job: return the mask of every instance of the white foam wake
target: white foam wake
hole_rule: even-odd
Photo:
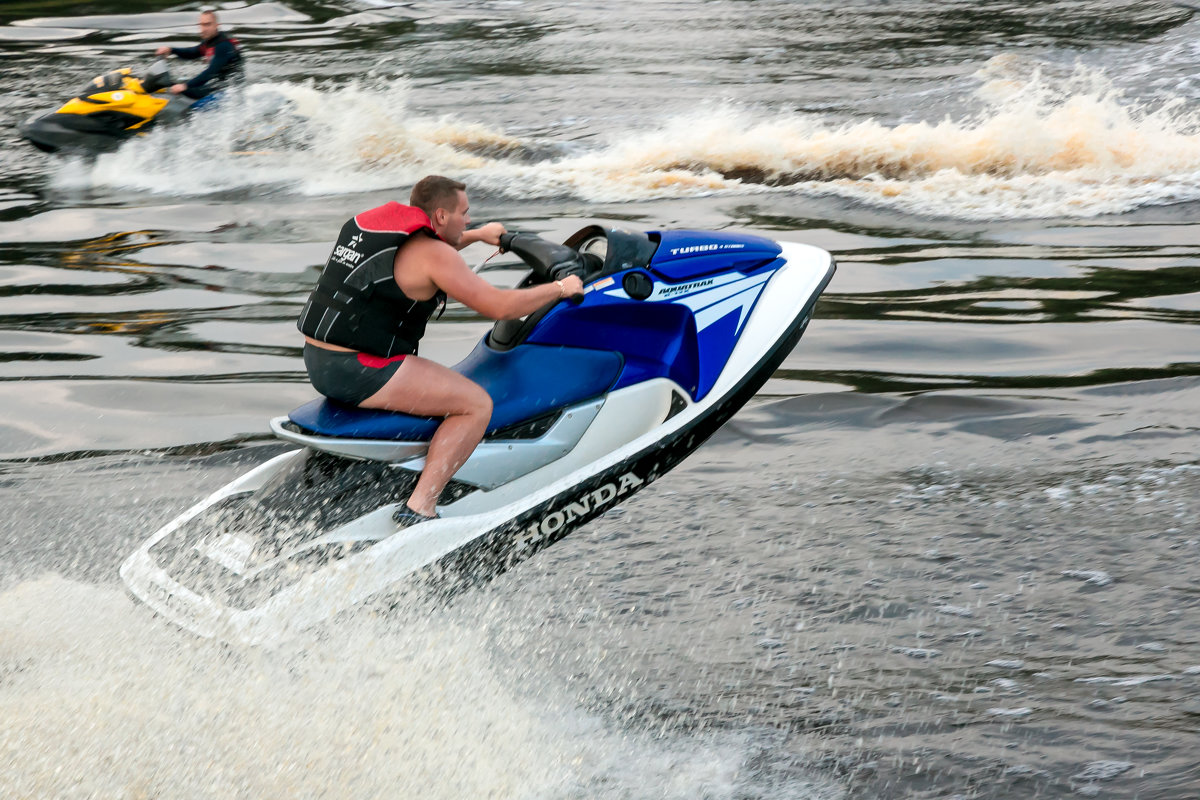
[[[980,73],[979,110],[965,117],[889,125],[874,119],[840,124],[806,113],[771,117],[721,106],[665,122],[656,129],[610,134],[606,143],[581,153],[573,143],[526,139],[458,118],[422,116],[411,111],[403,81],[377,89],[356,85],[328,91],[312,86],[260,86],[219,110],[197,115],[182,128],[157,131],[101,159],[83,173],[85,183],[169,193],[202,193],[257,186],[276,186],[305,194],[329,194],[404,187],[426,173],[451,173],[494,195],[517,198],[575,198],[596,202],[627,202],[720,193],[779,191],[837,195],[910,213],[968,219],[1087,216],[1200,198],[1200,119],[1180,101],[1146,105],[1120,95],[1101,73],[1080,69],[1070,78],[1052,80],[1036,70],[1019,76],[1002,57]]]
[[[332,797],[512,798],[653,796],[667,798],[743,796],[738,775],[748,749],[738,736],[651,736],[615,730],[553,691],[539,669],[544,653],[510,670],[494,665],[488,630],[505,624],[500,610],[481,601],[463,616],[434,608],[411,614],[365,610],[327,631],[274,650],[235,650],[190,638],[138,607],[117,588],[94,587],[47,575],[0,591],[0,773],[0,797],[86,797],[257,798]],[[837,793],[808,785],[779,789],[788,797],[829,797]]]

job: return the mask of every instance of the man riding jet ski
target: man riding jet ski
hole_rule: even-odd
[[[314,385],[328,394],[270,422],[276,436],[297,446],[240,477],[167,524],[125,560],[119,572],[132,593],[158,613],[196,635],[246,643],[272,642],[366,601],[425,584],[452,589],[502,572],[624,501],[681,462],[752,397],[798,342],[836,266],[828,252],[807,245],[730,232],[671,230],[640,232],[589,224],[560,244],[493,225],[464,233],[468,215],[464,191],[448,181],[455,204],[429,203],[429,212],[392,203],[360,214],[345,226],[299,324],[307,336],[306,359]],[[421,331],[445,292],[500,320],[459,365],[443,369],[414,355]],[[455,247],[471,240],[498,242],[531,268],[516,291],[487,288],[461,264]]]
[[[176,83],[163,59],[156,61],[139,77],[129,68],[114,70],[93,79],[79,95],[53,111],[35,115],[19,126],[20,135],[42,151],[92,154],[115,150],[125,141],[158,125],[175,122],[189,112],[217,101],[220,92],[241,79],[243,59],[235,41],[219,31],[215,12],[203,12],[200,16],[200,27],[204,40],[194,48],[158,47],[159,55],[173,54],[184,59],[204,57],[210,59],[208,67],[186,83]]]
[[[436,499],[482,439],[492,415],[492,400],[480,386],[458,372],[417,355],[418,343],[433,312],[450,297],[497,321],[518,319],[552,302],[583,293],[580,277],[571,274],[551,283],[512,290],[499,290],[477,275],[457,252],[477,240],[499,246],[506,229],[498,222],[470,231],[469,204],[465,184],[440,176],[428,176],[415,185],[407,207],[395,202],[362,213],[345,223],[318,282],[299,318],[298,327],[305,336],[304,361],[312,383],[324,396],[358,408],[394,411],[443,419],[430,440],[424,468],[411,496],[393,518],[402,527],[436,518]]]
[[[244,78],[243,59],[239,42],[234,38],[229,37],[220,30],[216,12],[210,10],[201,12],[198,23],[202,41],[197,46],[180,48],[160,46],[155,53],[161,57],[170,55],[187,60],[204,59],[208,62],[205,69],[185,83],[173,84],[169,90],[174,94],[182,94],[197,100],[211,95]]]

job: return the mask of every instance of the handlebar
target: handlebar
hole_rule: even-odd
[[[502,252],[512,252],[519,256],[543,282],[549,282],[574,274],[582,277],[584,265],[583,259],[577,251],[564,245],[553,243],[534,234],[519,232],[508,232],[500,236],[500,248]]]

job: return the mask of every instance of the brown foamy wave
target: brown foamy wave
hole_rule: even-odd
[[[524,199],[565,197],[608,203],[707,195],[780,191],[836,195],[917,214],[967,218],[1085,216],[1200,198],[1200,119],[1180,102],[1142,103],[1123,97],[1101,73],[1078,70],[1071,76],[1051,78],[1032,68],[1021,74],[1000,58],[980,73],[979,111],[959,118],[889,124],[874,119],[837,123],[807,113],[771,116],[721,107],[670,120],[655,129],[611,135],[607,144],[583,152],[574,144],[508,134],[489,125],[453,117],[430,117],[412,113],[403,81],[377,89],[354,85],[329,92],[310,86],[264,87],[287,98],[284,135],[250,146],[235,144],[248,116],[237,109],[209,114],[182,132],[161,131],[95,163],[87,180],[175,192],[182,185],[210,191],[255,184],[291,185],[302,193],[331,194],[407,186],[427,173],[451,174],[493,194]],[[215,146],[201,182],[194,175],[196,141]],[[167,133],[184,141],[173,151]]]
[[[1175,102],[1149,107],[1124,99],[1100,74],[1081,72],[1058,85],[1036,72],[1022,79],[1003,77],[987,81],[979,90],[984,109],[969,118],[887,125],[875,120],[835,125],[803,115],[762,120],[728,109],[677,120],[658,131],[632,136],[602,151],[546,166],[588,196],[603,176],[625,185],[630,200],[653,192],[726,191],[786,187],[810,193],[835,194],[918,213],[965,217],[1072,216],[1122,211],[1139,205],[1191,199],[1200,165],[1200,138],[1197,117]],[[597,199],[611,199],[620,193],[614,185],[595,192]]]
[[[871,177],[917,180],[951,169],[964,175],[1010,177],[1090,170],[1106,174],[1137,172],[1150,176],[1200,168],[1200,137],[1180,129],[1186,125],[1164,113],[1139,116],[1112,97],[1071,97],[1061,103],[997,108],[972,120],[907,123],[890,127],[873,120],[834,127],[791,118],[756,123],[728,113],[684,122],[657,135],[622,146],[612,156],[631,157],[653,170],[708,170],[738,180],[775,185]]]

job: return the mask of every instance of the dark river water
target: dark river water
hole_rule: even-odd
[[[223,2],[222,22],[245,46],[251,85],[240,99],[91,161],[45,156],[18,139],[15,124],[72,96],[93,76],[120,65],[146,66],[156,44],[194,42],[196,5],[8,0],[0,8],[0,797],[46,798],[798,798],[1194,798],[1200,795],[1200,501],[1200,13],[1164,2],[1018,2],[649,0],[579,5],[536,0]],[[468,181],[474,217],[561,238],[595,220],[640,227],[732,228],[830,249],[841,265],[805,338],[756,399],[678,469],[562,543],[447,607],[418,596],[368,608],[277,650],[235,651],[185,638],[128,598],[115,571],[126,554],[174,514],[276,451],[266,421],[311,398],[293,322],[343,220],[394,197],[431,172]],[[424,353],[449,362],[469,351],[488,323],[454,305],[427,337]]]

